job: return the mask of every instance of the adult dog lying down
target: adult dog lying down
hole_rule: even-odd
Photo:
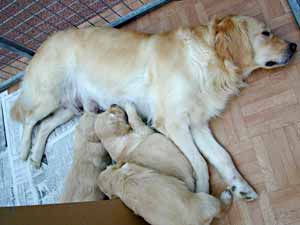
[[[24,125],[21,147],[21,157],[25,160],[30,152],[32,127],[39,121],[50,115],[42,124],[37,136],[38,140],[32,149],[31,161],[39,166],[43,153],[47,137],[53,129],[71,118],[77,109],[83,107],[85,111],[90,111],[91,103],[96,103],[106,109],[113,103],[120,104],[125,100],[134,102],[140,114],[152,121],[153,126],[162,133],[172,139],[189,160],[195,172],[197,181],[196,190],[209,192],[209,179],[207,165],[200,151],[233,189],[235,196],[249,200],[256,199],[256,193],[238,172],[226,150],[216,141],[210,131],[208,123],[211,118],[220,114],[231,96],[238,93],[244,79],[254,70],[260,68],[272,68],[286,65],[296,51],[297,45],[280,39],[271,33],[267,26],[253,18],[242,16],[227,16],[220,19],[215,19],[207,26],[199,26],[192,28],[182,28],[165,33],[152,35],[114,29],[106,27],[69,30],[57,33],[49,38],[39,49],[27,68],[22,85],[22,93],[12,110],[13,117]]]
[[[104,195],[99,188],[96,182],[96,179],[100,172],[106,168],[111,162],[111,160],[108,154],[104,148],[101,142],[96,135],[94,127],[97,115],[92,113],[85,113],[80,119],[79,123],[76,129],[75,135],[75,139],[72,165],[70,169],[66,178],[63,192],[60,198],[60,202],[75,202],[94,201],[99,200],[104,198]]]
[[[161,134],[155,132],[143,123],[139,116],[137,114],[135,108],[132,104],[128,103],[124,106],[126,113],[118,106],[112,106],[105,112],[98,115],[95,124],[95,132],[112,159],[119,163],[130,162],[153,169],[163,174],[175,177],[183,181],[191,191],[194,191],[194,181],[192,168],[189,162],[179,149],[166,137]]]
[[[148,222],[153,225],[209,225],[214,217],[218,216],[222,211],[230,206],[232,199],[231,191],[226,191],[221,194],[220,200],[206,193],[194,193],[189,191],[184,183],[177,178],[161,174],[154,170],[150,169],[131,163],[127,163],[122,166],[110,166],[98,176],[98,183],[101,190],[111,198],[115,196],[119,197],[125,204],[137,214],[141,216]]]

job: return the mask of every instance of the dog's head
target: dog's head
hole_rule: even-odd
[[[217,55],[223,60],[231,63],[246,77],[254,70],[258,68],[264,68],[269,69],[285,65],[289,62],[296,51],[297,45],[279,38],[271,32],[269,28],[263,23],[251,17],[243,16],[227,16],[223,18],[215,18],[211,24],[211,28],[214,34],[215,40],[214,42]]]
[[[95,125],[96,134],[100,139],[108,137],[113,137],[126,135],[130,130],[131,128],[127,121],[127,116],[123,109],[116,105],[112,105],[108,110],[103,113],[98,115]]]

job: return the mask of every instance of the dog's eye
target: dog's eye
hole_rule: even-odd
[[[268,31],[264,31],[263,30],[262,35],[266,36],[270,36],[270,32]]]

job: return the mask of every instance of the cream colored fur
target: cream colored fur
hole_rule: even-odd
[[[182,28],[164,33],[151,35],[122,30],[118,30],[106,27],[98,28],[76,29],[59,32],[50,37],[39,49],[27,68],[22,85],[22,93],[12,110],[13,117],[22,121],[24,126],[21,147],[21,157],[25,160],[30,152],[32,128],[36,123],[52,113],[60,110],[58,114],[54,114],[53,123],[44,129],[44,134],[38,136],[41,140],[33,148],[32,161],[39,166],[48,134],[56,127],[68,119],[81,103],[85,111],[89,111],[90,100],[106,109],[113,103],[122,105],[127,101],[133,102],[141,115],[152,121],[153,127],[171,139],[179,148],[191,163],[196,175],[196,191],[209,192],[209,176],[205,157],[217,170],[229,186],[233,188],[235,196],[252,201],[256,196],[255,192],[236,169],[228,153],[215,139],[209,130],[209,120],[222,112],[231,96],[237,94],[245,78],[256,68],[271,68],[286,65],[295,51],[291,51],[291,44],[271,34],[267,37],[262,32],[269,29],[262,23],[251,17],[239,16],[228,16],[223,18],[212,20],[208,26],[199,26],[192,28]],[[277,64],[268,65],[271,60]]]
[[[138,164],[157,171],[163,174],[175,177],[185,182],[190,191],[194,191],[195,189],[193,174],[193,170],[189,162],[179,149],[175,145],[171,140],[161,134],[155,132],[143,123],[139,116],[137,114],[133,105],[129,103],[125,104],[125,109],[128,119],[128,123],[126,120],[126,113],[119,107],[115,106],[110,108],[105,112],[98,115],[96,120],[95,127],[96,134],[101,140],[103,145],[110,155],[112,159],[119,163],[126,162],[130,162]]]
[[[231,204],[232,198],[231,193],[226,191],[222,194],[221,201],[218,199],[206,193],[194,193],[188,190],[185,184],[176,178],[161,174],[151,169],[145,168],[132,163],[127,163],[122,166],[110,166],[98,176],[98,185],[108,196],[112,197],[117,196],[131,209],[137,214],[143,217],[149,223],[153,225],[209,225],[214,217],[219,215],[222,208],[226,208]]]
[[[73,161],[71,168],[66,178],[63,192],[60,198],[60,202],[75,202],[94,201],[99,200],[104,198],[104,195],[99,188],[96,183],[97,177],[102,170],[104,170],[111,160],[108,154],[105,150],[102,144],[95,134],[94,128],[94,124],[96,119],[96,114],[86,113],[80,118],[79,124],[76,129],[75,137]]]

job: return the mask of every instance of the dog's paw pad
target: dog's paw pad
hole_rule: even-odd
[[[241,184],[239,185],[234,185],[230,187],[230,189],[234,195],[238,198],[243,199],[247,201],[252,201],[256,199],[257,197],[257,193],[247,184]]]

